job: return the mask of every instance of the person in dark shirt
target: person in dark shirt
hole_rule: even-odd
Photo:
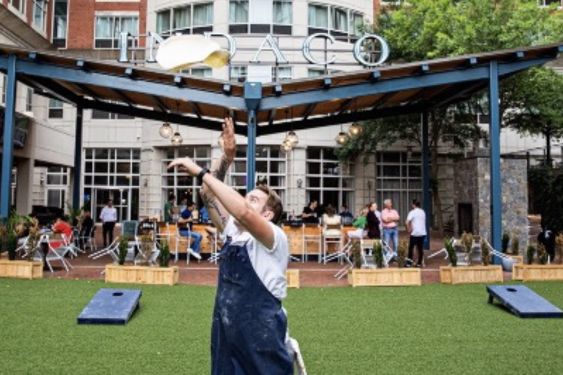
[[[187,237],[191,237],[192,241],[191,246],[189,246],[187,250],[188,254],[187,256],[192,255],[197,259],[201,259],[200,250],[200,244],[202,240],[202,236],[200,233],[193,231],[193,223],[194,221],[192,212],[196,206],[193,202],[189,202],[186,208],[181,212],[180,217],[178,221],[179,232],[181,236]]]
[[[341,209],[340,215],[342,222],[343,225],[351,225],[353,222],[353,214],[351,213],[346,205],[343,205]]]
[[[369,204],[369,210],[367,216],[367,234],[368,238],[373,239],[380,239],[381,237],[380,226],[380,222],[376,214],[377,206],[375,202]]]
[[[553,264],[555,256],[555,239],[556,235],[552,231],[548,229],[546,225],[542,225],[542,231],[538,235],[537,239],[539,243],[543,245],[548,253],[550,262]]]
[[[89,237],[91,233],[94,223],[93,219],[91,218],[91,214],[90,210],[86,209],[83,211],[83,215],[80,226],[80,237],[82,238]]]
[[[318,219],[317,210],[318,204],[317,200],[312,200],[309,204],[308,206],[304,207],[302,215],[302,221],[305,223],[318,223]]]

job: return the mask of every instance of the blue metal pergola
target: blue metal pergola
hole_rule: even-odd
[[[264,135],[410,113],[422,113],[423,155],[423,201],[425,212],[430,213],[429,152],[428,139],[428,111],[435,107],[462,101],[481,90],[488,89],[490,107],[491,221],[492,244],[494,248],[501,248],[501,208],[499,85],[499,80],[534,66],[542,65],[558,56],[563,50],[562,44],[507,50],[382,67],[376,70],[364,70],[317,78],[296,80],[264,85],[256,82],[237,83],[198,78],[130,65],[87,60],[54,53],[36,51],[0,45],[0,70],[7,75],[0,195],[0,220],[9,216],[10,181],[13,158],[13,144],[16,82],[21,82],[33,88],[36,93],[71,103],[77,107],[74,168],[74,175],[80,182],[82,145],[82,109],[95,109],[149,119],[170,122],[202,129],[221,130],[223,118],[228,115],[234,117],[236,134],[247,135],[247,190],[254,188],[256,138]],[[80,204],[80,184],[75,182],[72,202],[75,207]]]

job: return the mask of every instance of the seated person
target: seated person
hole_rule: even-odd
[[[208,223],[209,221],[209,214],[207,208],[204,206],[202,206],[199,212],[200,214],[200,223]]]
[[[59,216],[56,220],[52,227],[53,233],[61,235],[64,234],[69,242],[72,237],[73,230],[70,224],[64,220],[64,216]],[[55,241],[50,244],[54,248],[60,247],[60,246],[64,245],[63,241]]]
[[[189,202],[186,208],[182,211],[178,220],[178,224],[179,232],[181,236],[188,237],[188,236],[192,238],[192,243],[187,250],[189,254],[186,256],[193,255],[197,260],[201,259],[200,250],[200,244],[202,240],[202,236],[200,233],[192,231],[194,219],[192,213],[196,205],[192,202]]]
[[[339,214],[342,220],[342,224],[344,225],[348,225],[353,224],[353,214],[351,213],[346,205],[343,205]]]
[[[349,239],[362,239],[366,233],[365,228],[367,224],[367,218],[368,208],[364,206],[361,210],[358,217],[352,224],[356,229],[348,231],[347,235]]]
[[[323,226],[323,235],[331,237],[337,237],[341,235],[341,231],[335,228],[327,229],[328,225],[332,226],[341,225],[341,217],[335,213],[335,209],[331,206],[328,206],[325,213],[322,218]]]
[[[309,204],[308,206],[304,207],[302,215],[301,215],[303,223],[314,224],[318,224],[318,219],[316,209],[317,211],[318,204],[317,200],[312,200]]]

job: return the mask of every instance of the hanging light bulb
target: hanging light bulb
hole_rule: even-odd
[[[335,139],[338,145],[343,145],[347,143],[349,139],[349,138],[348,134],[342,131],[337,135],[336,139]]]
[[[292,149],[293,148],[290,142],[288,142],[287,138],[282,142],[281,146],[281,150],[285,152],[290,152]]]
[[[292,129],[287,135],[285,139],[285,142],[288,142],[292,147],[296,146],[299,142],[299,140],[297,135]]]
[[[175,132],[171,139],[171,143],[176,146],[181,145],[183,141],[183,139],[179,132],[177,132],[179,131]]]
[[[363,129],[360,124],[359,124],[355,122],[349,127],[348,132],[351,138],[354,138],[358,136],[362,133]]]
[[[169,122],[164,122],[160,128],[159,131],[160,136],[164,138],[170,138],[173,133],[173,129]]]

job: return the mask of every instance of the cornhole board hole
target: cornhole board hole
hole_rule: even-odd
[[[94,296],[82,311],[77,320],[79,324],[108,324],[123,325],[127,323],[139,305],[139,301],[141,296],[141,290],[127,289],[119,289],[101,288]]]
[[[487,291],[489,295],[488,303],[492,303],[495,298],[510,311],[519,317],[524,318],[559,318],[563,317],[563,311],[527,287],[522,285],[492,285],[487,287]]]

